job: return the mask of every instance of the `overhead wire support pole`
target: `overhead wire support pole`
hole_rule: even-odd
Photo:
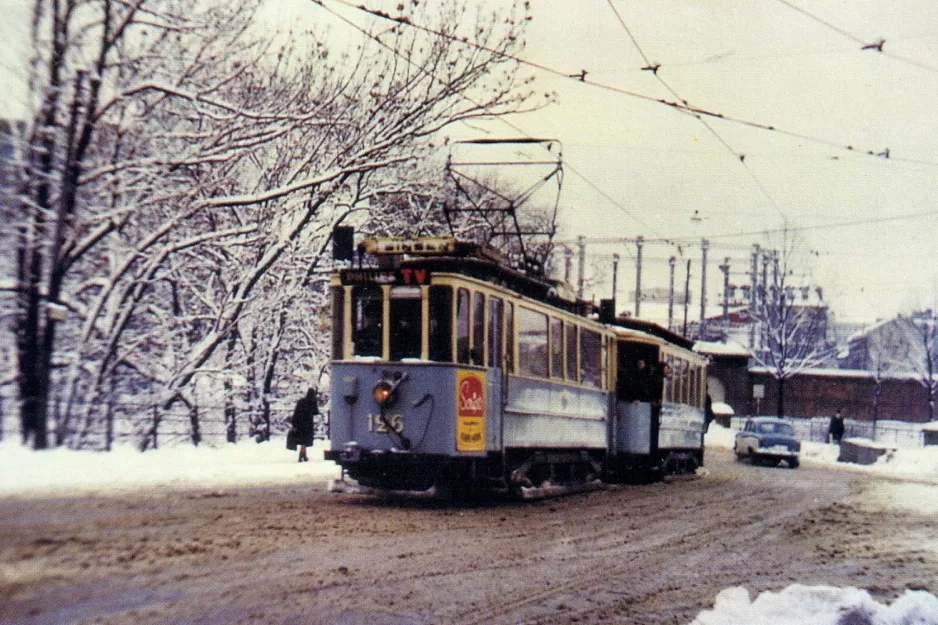
[[[750,320],[754,320],[757,308],[758,288],[758,261],[760,253],[760,246],[754,243],[753,247],[751,261],[749,302],[748,303]],[[755,324],[750,322],[749,345],[750,349],[754,347],[755,343]]]
[[[577,292],[577,299],[582,300],[584,296],[585,265],[586,255],[586,237],[582,235],[578,237],[577,245],[578,249],[578,269]]]
[[[675,271],[676,257],[672,255],[668,260],[670,277],[669,280],[668,315],[668,329],[673,331],[674,293]]]
[[[724,336],[727,332],[729,323],[729,314],[728,310],[729,306],[729,283],[730,257],[725,257],[724,263],[719,266],[720,269],[723,273],[723,304],[722,317]]]
[[[636,261],[636,275],[635,298],[635,317],[640,317],[641,288],[642,256],[643,243],[644,239],[640,234],[635,241],[637,250]]]
[[[701,285],[700,320],[698,332],[698,339],[702,339],[705,333],[706,315],[706,305],[707,301],[706,294],[706,285],[707,253],[710,242],[706,239],[701,239],[701,257],[702,261],[701,276]]]
[[[686,271],[684,295],[684,304],[683,327],[682,335],[687,336],[688,316],[688,309],[690,298],[691,259],[687,259],[686,266]]]

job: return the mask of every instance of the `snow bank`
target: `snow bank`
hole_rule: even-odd
[[[700,613],[690,625],[938,625],[938,597],[924,591],[907,591],[889,606],[874,601],[866,591],[850,588],[792,585],[778,592],[763,592],[752,602],[746,588],[736,587],[723,590],[716,597],[714,608]]]
[[[838,463],[839,447],[835,445],[808,441],[802,441],[801,461],[835,465],[853,470],[873,472],[881,474],[901,477],[938,478],[938,446],[933,446],[915,449],[902,448],[891,450],[884,454],[872,465],[861,465]],[[732,450],[735,438],[735,431],[713,422],[705,436],[705,447]]]
[[[301,484],[313,478],[339,477],[339,469],[334,463],[323,460],[323,443],[319,441],[309,452],[310,463],[297,463],[297,452],[286,450],[282,439],[259,444],[252,441],[215,448],[204,446],[197,448],[189,445],[151,450],[143,453],[132,447],[118,447],[108,453],[77,451],[61,448],[36,452],[12,442],[0,443],[0,495],[85,494],[92,492],[107,492],[164,486],[220,487]]]

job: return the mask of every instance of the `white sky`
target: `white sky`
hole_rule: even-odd
[[[563,236],[677,238],[691,242],[686,246],[645,245],[644,287],[667,287],[667,256],[681,253],[693,259],[691,287],[699,290],[699,239],[709,237],[708,300],[719,297],[721,278],[717,265],[729,255],[733,282],[746,284],[750,245],[779,246],[757,232],[784,227],[803,228],[804,251],[812,253],[813,264],[803,263],[811,281],[824,287],[826,299],[843,320],[869,320],[935,304],[938,297],[938,211],[934,199],[938,194],[938,5],[931,0],[755,0],[675,0],[666,4],[611,0],[650,63],[662,65],[657,75],[691,105],[810,138],[801,139],[711,118],[706,119],[720,140],[700,122],[669,107],[600,88],[590,82],[655,98],[675,99],[644,67],[646,63],[607,0],[531,0],[533,17],[524,58],[568,74],[587,70],[587,83],[530,70],[539,79],[538,90],[558,92],[559,103],[543,111],[511,120],[528,135],[560,139],[564,147],[565,175],[561,205]],[[276,14],[287,23],[311,23],[332,28],[338,46],[356,39],[335,17],[305,0],[278,1]],[[626,301],[634,284],[634,246],[590,246],[594,261],[611,265],[611,253],[621,253],[618,300]],[[7,41],[24,32],[22,0],[0,0],[0,36]],[[326,0],[327,5],[361,23],[368,21],[357,11]],[[490,136],[517,136],[506,124],[488,124]],[[859,48],[884,38],[883,54]],[[889,149],[890,159],[861,154]],[[5,56],[0,72],[8,69],[16,54]],[[375,0],[370,6],[388,6],[384,0]],[[853,144],[861,153],[844,150]]]
[[[78,452],[62,448],[36,452],[6,440],[0,448],[0,497],[114,495],[137,490],[151,492],[161,489],[195,487],[205,489],[219,489],[248,486],[296,486],[338,477],[339,471],[335,464],[323,460],[321,442],[312,450],[310,463],[296,463],[296,451],[286,451],[281,437],[260,445],[249,440],[237,445],[162,448],[142,453],[126,446],[110,453]],[[714,596],[714,608],[702,611],[690,625],[839,625],[844,612],[853,609],[869,616],[868,625],[896,625],[903,623],[938,625],[938,597],[923,591],[908,591],[889,605],[875,602],[864,589],[805,586],[796,583],[778,592],[765,592],[753,597],[744,587],[728,588]],[[842,470],[863,471],[914,479],[901,488],[895,482],[887,491],[873,489],[865,496],[882,498],[895,494],[898,500],[889,504],[915,506],[916,511],[935,510],[937,486],[924,483],[938,479],[938,449],[899,449],[889,461],[866,467],[837,465],[835,447],[811,442],[803,443],[803,463],[839,466]],[[734,432],[713,423],[706,439],[708,448],[730,448]]]

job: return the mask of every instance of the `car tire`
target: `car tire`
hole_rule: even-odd
[[[800,463],[798,458],[793,458],[788,461],[788,465],[790,469],[797,469]]]

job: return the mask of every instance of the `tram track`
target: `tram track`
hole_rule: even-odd
[[[687,624],[724,588],[743,584],[754,593],[795,583],[869,586],[876,596],[890,600],[911,584],[938,579],[938,564],[923,537],[933,530],[929,517],[855,501],[859,493],[886,489],[872,477],[806,466],[794,471],[736,464],[729,454],[711,454],[710,475],[692,482],[611,487],[606,490],[530,503],[487,501],[460,504],[328,494],[323,483],[304,488],[146,493],[107,497],[1,501],[0,510],[0,622],[23,625],[57,622],[156,625],[211,622],[281,624],[303,622],[343,625],[352,623],[452,625],[491,624],[541,625],[618,623]]]

